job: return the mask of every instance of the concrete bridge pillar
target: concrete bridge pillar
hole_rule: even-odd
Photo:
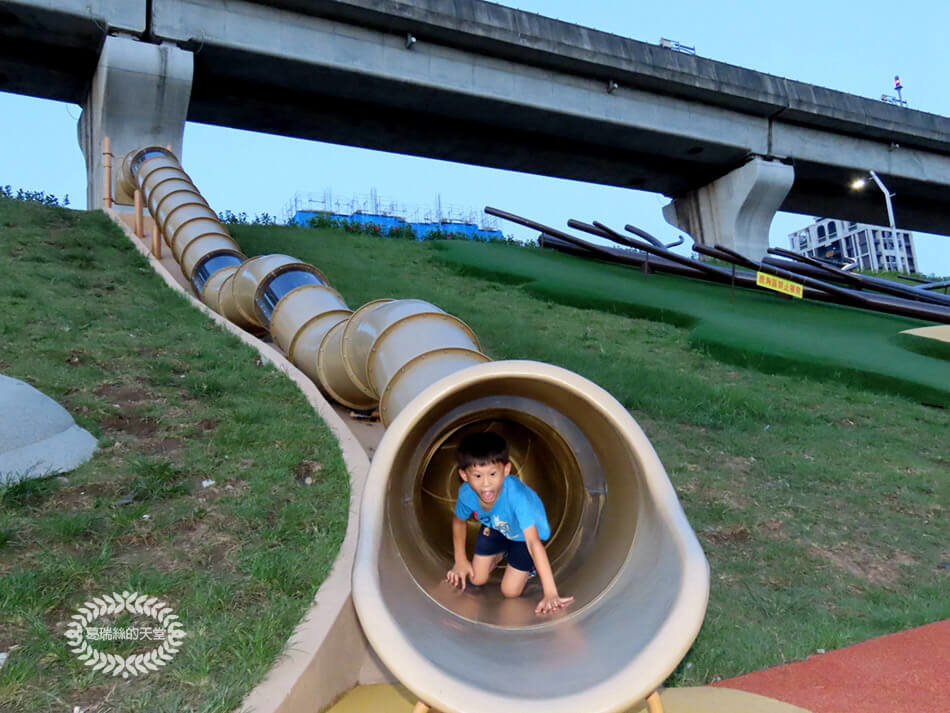
[[[794,182],[794,170],[792,166],[772,160],[755,157],[747,163],[707,185],[674,200],[663,208],[664,218],[671,224],[690,234],[697,243],[710,246],[720,244],[755,260],[761,260],[769,246],[769,228],[775,213],[784,200]]]
[[[170,44],[152,44],[121,36],[106,36],[96,71],[78,123],[78,137],[87,167],[87,209],[94,210],[103,207],[104,186],[103,171],[103,137],[110,137],[112,153],[116,156],[115,166],[128,151],[147,145],[171,146],[175,154],[180,157],[185,120],[189,103],[193,72],[193,54]]]

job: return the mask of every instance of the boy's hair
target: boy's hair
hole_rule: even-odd
[[[505,464],[510,462],[508,444],[502,436],[493,432],[470,433],[463,437],[457,448],[457,462],[460,469],[464,470],[473,465],[487,465],[493,463],[500,463]]]

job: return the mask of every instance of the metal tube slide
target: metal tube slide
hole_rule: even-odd
[[[222,302],[233,302],[234,309],[248,322],[257,327],[268,329],[272,313],[277,303],[294,289],[303,285],[312,284],[328,286],[328,281],[322,272],[313,266],[299,261],[294,257],[278,254],[267,254],[248,259],[239,267],[230,280],[230,294],[222,288]]]
[[[378,328],[370,317],[375,309],[394,301],[390,298],[382,298],[365,304],[356,310],[345,325],[341,338],[341,351],[342,365],[353,385],[366,396],[378,400],[379,394],[372,388],[367,372],[369,356],[373,341],[378,333]]]
[[[376,301],[361,308],[350,317],[342,333],[342,362],[350,381],[367,396],[379,400],[381,421],[387,426],[400,410],[415,394],[434,380],[455,370],[489,360],[480,351],[478,340],[471,328],[458,318],[423,300],[406,299]]]
[[[124,157],[118,180],[121,189],[131,194],[139,189],[161,235],[199,296],[210,278],[219,270],[241,264],[245,257],[171,152],[161,147],[148,147],[129,153]]]
[[[220,304],[220,294],[224,285],[239,267],[240,263],[234,265],[230,265],[220,269],[209,275],[205,280],[200,293],[199,298],[214,311],[220,314],[224,314],[223,310]]]
[[[346,320],[351,313],[341,295],[329,286],[316,284],[306,284],[294,289],[276,303],[270,318],[270,332],[274,340],[287,355],[290,360],[320,386],[316,357],[321,343],[333,326]]]
[[[499,361],[461,368],[418,391],[395,415],[375,453],[362,502],[359,543],[354,570],[353,600],[367,637],[388,668],[422,700],[446,713],[482,713],[491,709],[522,713],[606,713],[624,710],[653,692],[680,662],[700,629],[708,598],[708,565],[655,451],[627,410],[604,390],[576,374],[551,365],[527,361]],[[505,600],[495,580],[477,592],[456,590],[443,580],[452,563],[451,524],[459,483],[454,450],[465,433],[491,429],[504,435],[511,446],[512,471],[539,493],[546,507],[553,534],[546,544],[561,594],[576,597],[570,608],[544,618],[533,613],[540,594]]]
[[[708,598],[708,565],[657,456],[627,410],[606,392],[580,376],[554,366],[526,361],[487,362],[470,327],[423,300],[383,300],[365,305],[327,335],[320,349],[333,350],[336,373],[351,395],[380,396],[380,415],[388,428],[374,456],[361,508],[360,537],[354,573],[354,601],[367,637],[389,669],[422,700],[447,713],[480,713],[486,710],[570,713],[619,711],[646,697],[673,671],[699,631]],[[465,434],[488,429],[504,435],[512,451],[513,472],[534,489],[545,504],[553,533],[546,545],[561,592],[576,597],[572,608],[545,619],[534,614],[537,597],[503,598],[496,582],[477,593],[458,591],[444,581],[453,560],[451,526],[460,481],[455,464],[456,445]],[[478,526],[471,522],[470,547]]]
[[[126,191],[141,190],[147,206],[173,255],[203,302],[242,328],[257,331],[269,329],[275,341],[295,364],[319,384],[316,357],[323,339],[334,325],[344,320],[351,313],[342,297],[330,287],[323,273],[313,266],[286,255],[264,255],[247,260],[172,153],[159,147],[148,147],[129,153],[123,161],[120,182]]]
[[[318,382],[322,389],[334,400],[343,405],[356,410],[368,410],[374,408],[378,400],[374,395],[367,395],[352,379],[346,369],[343,360],[343,332],[349,320],[334,325],[326,334],[319,347],[316,359]]]
[[[709,568],[656,453],[627,410],[606,392],[580,376],[555,366],[527,361],[489,362],[467,324],[423,300],[376,300],[351,313],[320,271],[283,254],[245,259],[169,151],[149,147],[126,157],[122,180],[141,191],[167,242],[203,301],[242,327],[269,329],[276,343],[336,401],[364,410],[378,404],[387,429],[373,459],[364,494],[352,596],[367,637],[391,672],[424,700],[447,713],[482,713],[491,709],[523,713],[615,713],[646,697],[672,672],[698,633],[708,599]],[[545,619],[532,613],[538,597],[502,598],[497,583],[479,592],[455,590],[443,580],[452,560],[451,525],[459,483],[454,452],[464,434],[494,429],[510,443],[513,471],[537,492],[545,504],[552,532],[546,546],[561,593],[576,597],[571,607]]]

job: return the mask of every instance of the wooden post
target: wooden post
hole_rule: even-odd
[[[112,191],[112,163],[113,155],[111,151],[111,144],[109,136],[104,137],[104,147],[103,151],[104,161],[104,193],[103,200],[105,209],[111,209],[113,204]]]
[[[151,238],[151,247],[153,254],[157,259],[161,260],[162,256],[162,237],[157,226],[157,222],[153,218],[150,222],[152,227]]]
[[[655,691],[646,698],[648,713],[664,713],[660,697],[657,691]]]
[[[134,234],[141,240],[144,236],[143,213],[143,207],[142,194],[140,189],[136,189],[134,193]]]

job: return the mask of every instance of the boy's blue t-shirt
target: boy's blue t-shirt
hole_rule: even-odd
[[[543,504],[539,496],[529,487],[520,481],[516,476],[507,475],[503,483],[502,488],[492,508],[488,512],[483,509],[473,488],[466,481],[460,486],[455,513],[460,520],[467,520],[474,511],[476,517],[483,525],[499,531],[508,539],[514,541],[525,541],[523,531],[532,525],[536,525],[540,540],[545,541],[550,537],[550,529]]]

